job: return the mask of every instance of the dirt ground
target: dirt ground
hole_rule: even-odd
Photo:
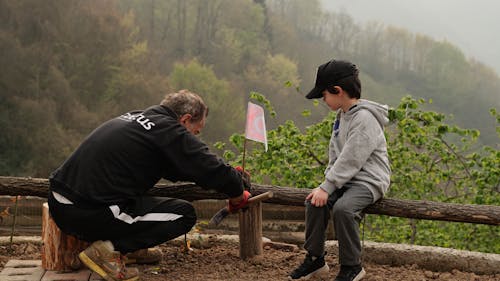
[[[163,253],[163,260],[157,265],[143,265],[139,266],[142,281],[154,281],[175,280],[180,281],[203,280],[207,281],[230,280],[246,281],[265,280],[287,280],[288,273],[301,263],[304,257],[304,252],[300,250],[277,249],[273,247],[266,246],[262,256],[244,261],[239,258],[239,249],[237,244],[214,240],[213,242],[196,247],[192,245],[191,250],[185,251],[185,247],[179,246],[179,243],[166,243],[159,246]],[[368,275],[362,280],[372,281],[393,280],[411,280],[418,281],[431,280],[468,281],[473,280],[482,281],[500,280],[500,275],[482,275],[454,270],[450,272],[434,272],[418,268],[415,264],[402,267],[394,267],[368,263],[363,264]],[[7,261],[13,259],[41,259],[40,255],[41,245],[34,243],[20,243],[22,244],[0,245],[0,271]],[[337,258],[332,255],[327,255],[326,261],[330,266],[330,274],[326,280],[333,280],[338,270]]]

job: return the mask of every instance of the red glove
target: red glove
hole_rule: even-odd
[[[251,196],[250,192],[249,192],[246,190],[244,190],[242,195],[243,197],[243,199],[237,204],[232,204],[230,199],[228,202],[228,209],[230,213],[234,213],[243,208],[248,204],[248,200]]]
[[[250,190],[251,186],[250,175],[246,170],[245,172],[241,166],[236,166],[235,168],[239,173],[242,179],[243,184],[245,189]]]

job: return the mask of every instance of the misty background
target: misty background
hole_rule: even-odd
[[[394,0],[379,0],[375,1],[365,0],[321,0],[326,9],[333,11],[341,11],[351,16],[359,23],[373,21],[404,28],[412,32],[425,34],[434,38],[439,41],[444,40],[448,41],[459,47],[466,55],[474,58],[495,69],[498,75],[500,71],[500,36],[498,36],[500,21],[498,14],[500,10],[500,2],[492,0],[441,0],[437,1],[431,0],[408,1]],[[500,100],[500,93],[497,94]]]
[[[201,137],[206,143],[227,142],[230,135],[244,132],[246,104],[252,91],[259,92],[269,99],[276,111],[276,118],[266,114],[267,129],[273,129],[291,119],[301,129],[321,121],[330,110],[303,97],[313,87],[317,66],[333,58],[351,60],[360,67],[363,86],[363,97],[396,107],[404,96],[432,100],[425,109],[443,113],[451,124],[480,131],[478,146],[487,145],[498,146],[496,121],[488,111],[500,108],[500,78],[491,63],[495,58],[483,58],[489,51],[476,51],[476,40],[481,46],[494,45],[498,39],[491,26],[472,27],[490,19],[489,14],[497,10],[495,2],[474,1],[475,8],[465,1],[413,1],[411,10],[402,4],[409,1],[372,1],[377,5],[371,6],[369,1],[269,0],[188,0],[99,0],[77,1],[0,0],[0,175],[47,177],[75,148],[87,134],[102,122],[131,110],[141,109],[160,102],[164,94],[186,88],[199,93],[210,107],[210,116]],[[406,20],[400,25],[390,21],[395,14]],[[441,31],[451,37],[444,40],[430,31]],[[456,33],[471,49],[452,38]],[[420,29],[425,26],[430,27],[428,34]],[[447,13],[439,12],[438,7],[443,7]],[[424,18],[424,22],[411,20]]]

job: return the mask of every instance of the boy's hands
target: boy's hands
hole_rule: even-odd
[[[312,205],[313,205],[317,207],[321,207],[325,205],[326,205],[329,195],[327,192],[322,189],[318,187],[314,189],[307,195],[306,200],[310,200]]]

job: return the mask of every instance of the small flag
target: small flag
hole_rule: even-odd
[[[248,102],[247,115],[246,127],[245,132],[245,137],[248,139],[263,143],[264,143],[266,152],[268,148],[266,129],[264,115],[264,111],[262,107],[258,105]]]

